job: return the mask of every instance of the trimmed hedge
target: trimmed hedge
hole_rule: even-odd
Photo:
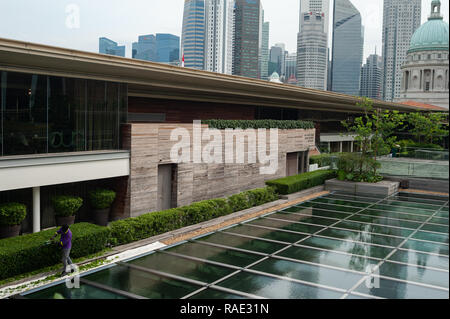
[[[275,192],[273,188],[267,187],[267,188],[251,190],[230,197],[226,199],[216,199],[203,201],[191,204],[191,205],[159,212],[149,213],[138,217],[115,221],[110,224],[111,232],[111,243],[114,245],[120,245],[144,239],[178,229],[206,221],[269,202],[277,200],[278,196]]]
[[[52,198],[52,204],[54,208],[55,212],[55,215],[58,216],[67,217],[75,215],[81,207],[83,203],[83,199],[79,197],[60,195],[61,196],[56,196]]]
[[[105,189],[97,189],[93,190],[88,193],[89,201],[91,205],[94,209],[105,209],[110,208],[116,197],[116,193],[114,191]]]
[[[37,233],[10,238],[0,240],[0,280],[60,263],[61,259],[61,250],[57,244],[44,245],[54,234],[57,228]],[[110,228],[99,226],[87,223],[79,223],[71,226],[70,228],[73,234],[71,256],[73,258],[80,258],[101,251],[106,248],[110,237]]]
[[[283,120],[203,120],[201,124],[207,124],[212,129],[221,129],[219,130],[228,129],[257,129],[261,128],[268,129],[274,128],[283,129],[314,129],[315,127],[313,122],[307,121]]]
[[[274,187],[279,194],[286,195],[290,194],[313,187],[324,184],[326,180],[331,179],[336,177],[336,170],[320,170],[316,171],[302,174],[279,179],[266,182],[267,186]]]
[[[326,154],[315,155],[310,157],[310,165],[317,164],[321,167],[331,166],[332,162],[332,159],[337,157],[340,153],[324,153]]]

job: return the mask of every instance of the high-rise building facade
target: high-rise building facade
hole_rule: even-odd
[[[104,54],[112,55],[116,56],[125,57],[125,46],[118,46],[117,42],[115,42],[107,38],[103,37],[102,37],[100,38],[99,39],[99,53]]]
[[[371,55],[367,58],[366,63],[361,69],[361,83],[360,96],[368,97],[368,98],[380,100],[382,99],[382,88],[383,62],[382,57],[375,53]]]
[[[282,75],[283,59],[284,52],[281,46],[272,46],[270,50],[269,65],[269,75],[273,75],[271,74],[275,72],[277,73],[281,76]]]
[[[260,65],[262,38],[262,8],[260,0],[236,0],[235,11],[235,34],[234,39],[233,64],[233,74],[236,75],[252,78],[260,78]]]
[[[354,5],[348,0],[334,0],[333,19],[332,65],[331,78],[331,90],[340,93],[358,96],[360,92],[361,74],[361,69],[363,57],[364,34],[363,29],[361,15]]]
[[[324,29],[325,25],[325,14],[319,12],[315,13],[311,12],[309,13],[303,13],[301,17],[301,30],[298,35],[297,64],[297,78],[299,86],[321,90],[326,90],[327,86],[327,69],[328,59],[327,34]]]
[[[174,63],[180,60],[180,37],[172,34],[156,34],[157,59],[156,62],[165,63]]]
[[[406,60],[407,54],[412,36],[417,29],[421,24],[421,0],[384,0],[383,19],[383,30],[382,39],[383,49],[382,53],[383,59],[383,99],[387,101],[392,101],[400,96],[402,77],[401,67]]]
[[[266,80],[268,79],[269,75],[269,60],[270,56],[269,45],[270,23],[271,22],[264,22],[262,26],[262,40],[261,47],[260,68],[260,78]]]
[[[185,0],[183,22],[181,46],[181,57],[184,57],[184,66],[191,68],[202,69],[204,68],[205,26],[205,0]]]
[[[150,61],[157,61],[157,46],[156,39],[155,35],[150,34],[148,35],[143,35],[138,37],[138,42],[134,42],[132,45],[132,58],[135,59]]]
[[[232,74],[233,56],[234,16],[234,0],[205,0],[205,65],[204,69],[208,71],[221,73]]]
[[[286,56],[285,65],[284,78],[284,82],[290,84],[297,85],[297,54],[295,53],[288,53]]]
[[[322,90],[327,90],[328,68],[327,58],[328,54],[329,22],[330,17],[329,12],[329,0],[300,0],[300,8],[299,29],[297,47],[297,73],[298,85]]]

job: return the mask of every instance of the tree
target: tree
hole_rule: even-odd
[[[427,113],[415,112],[408,114],[406,119],[410,126],[409,131],[411,133],[415,136],[418,142],[421,143],[423,138],[425,142],[432,144],[436,140],[440,140],[444,137],[448,136],[448,123],[444,123],[448,116],[448,113]]]

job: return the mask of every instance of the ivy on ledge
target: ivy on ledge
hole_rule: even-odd
[[[315,129],[314,123],[310,121],[292,120],[203,120],[202,123],[208,125],[212,129],[221,129],[219,130],[228,129],[292,129]]]

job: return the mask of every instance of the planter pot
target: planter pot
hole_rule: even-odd
[[[57,226],[70,225],[74,224],[75,220],[75,216],[55,216]]]
[[[15,237],[19,235],[20,234],[21,226],[22,225],[14,225],[12,226],[0,226],[0,239],[4,238]]]
[[[108,209],[97,209],[92,211],[94,223],[97,225],[103,226],[107,226],[109,221],[109,216],[110,208],[106,208]]]

